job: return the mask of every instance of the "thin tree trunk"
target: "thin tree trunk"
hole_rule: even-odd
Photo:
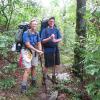
[[[9,28],[11,21],[13,13],[13,9],[12,9],[9,20],[8,21],[6,28],[6,30],[9,30]]]
[[[14,10],[14,3],[15,5],[14,1],[10,0],[8,0],[7,4],[5,6],[5,1],[3,0],[1,0],[1,5],[2,3],[1,9],[1,13],[5,19],[5,30],[9,30],[9,28],[11,21]],[[9,15],[7,15],[5,11],[6,11],[7,7],[9,7],[9,11],[8,9],[9,12]]]
[[[5,20],[5,26],[4,24],[5,28],[6,29],[8,21],[9,20],[7,14],[5,12],[6,7],[7,9],[8,4],[6,5],[4,5],[4,0],[1,0],[1,5],[2,3],[1,10],[1,14],[4,16]]]
[[[77,0],[77,4],[76,15],[77,20],[76,18],[76,41],[77,43],[74,50],[74,65],[73,66],[74,70],[74,74],[79,77],[82,82],[83,80],[83,76],[84,62],[84,58],[85,60],[84,56],[85,48],[85,44],[86,30],[86,24],[84,16],[85,16],[86,10],[86,0]]]
[[[85,45],[86,31],[86,24],[85,20],[84,16],[85,18],[86,8],[86,0],[77,0],[77,4],[76,15],[76,45],[74,51],[74,62],[73,67],[74,71],[73,71],[75,76],[79,77],[79,78],[81,82],[81,86],[80,89],[81,87],[80,99],[83,100],[84,100],[84,86],[83,82],[84,68],[85,53]]]

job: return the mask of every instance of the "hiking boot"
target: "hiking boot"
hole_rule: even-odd
[[[27,89],[27,86],[26,85],[22,85],[21,88],[21,93],[26,93]]]
[[[36,80],[32,80],[31,85],[34,87],[36,87]]]

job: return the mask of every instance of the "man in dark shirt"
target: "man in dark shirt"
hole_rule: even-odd
[[[59,51],[58,44],[61,40],[61,34],[59,30],[58,30],[56,26],[55,28],[55,18],[53,17],[51,17],[48,22],[48,24],[49,26],[43,30],[41,34],[42,42],[44,53],[45,64],[45,68],[44,71],[47,72],[48,68],[49,67],[53,67],[57,65],[60,65],[60,60]]]

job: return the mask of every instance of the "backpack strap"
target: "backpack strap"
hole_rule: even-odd
[[[38,33],[36,33],[37,37],[37,41],[38,43],[39,37],[40,37]]]
[[[22,34],[22,47],[25,47],[26,48],[25,44],[23,42],[23,37],[24,31]],[[30,37],[30,33],[28,29],[27,31],[28,37]]]
[[[48,30],[48,27],[46,27],[45,30],[45,35],[47,39]]]

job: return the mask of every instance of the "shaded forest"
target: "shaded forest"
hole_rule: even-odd
[[[100,1],[98,0],[46,0],[45,2],[42,0],[22,0],[24,1],[18,0],[0,0],[0,100],[99,100],[100,98]],[[61,67],[57,69],[59,74],[60,73],[67,73],[68,75],[67,80],[58,80],[56,84],[51,85],[51,82],[48,82],[49,86],[51,86],[47,93],[52,98],[52,94],[56,91],[58,92],[57,97],[56,99],[42,99],[43,95],[44,95],[43,92],[41,80],[42,73],[40,65],[36,68],[37,72],[37,77],[38,83],[36,88],[34,88],[30,87],[27,93],[23,95],[23,94],[20,93],[20,84],[23,72],[23,68],[18,66],[19,54],[19,53],[11,50],[12,46],[15,42],[15,37],[18,30],[18,25],[22,22],[29,22],[32,18],[36,17],[39,23],[38,30],[39,31],[40,31],[41,23],[42,19],[45,18],[52,17],[50,16],[54,16],[56,20],[56,24],[57,26],[60,30],[62,34],[62,40],[59,45],[60,49],[61,63]]]

